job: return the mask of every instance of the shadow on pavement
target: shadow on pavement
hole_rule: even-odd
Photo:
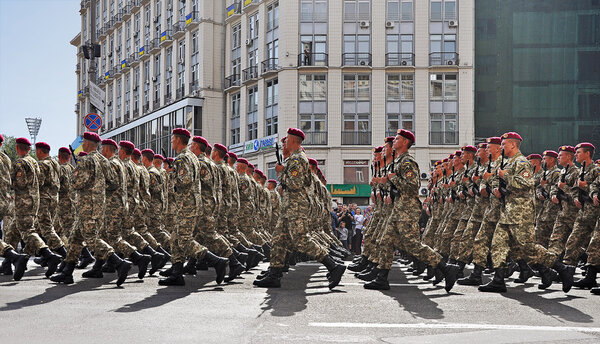
[[[258,317],[262,316],[265,312],[270,311],[270,315],[277,317],[291,316],[306,309],[308,300],[306,291],[308,285],[311,280],[311,276],[319,270],[319,266],[314,265],[308,266],[303,266],[297,265],[282,277],[282,288],[266,288],[267,295],[261,307],[262,312]],[[299,290],[301,293],[290,293],[291,290]],[[322,285],[322,282],[316,282]]]

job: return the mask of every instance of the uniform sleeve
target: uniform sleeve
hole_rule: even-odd
[[[390,180],[399,191],[401,194],[406,193],[412,193],[417,192],[420,185],[419,174],[419,170],[416,162],[409,160],[402,160],[396,167],[396,174]]]
[[[550,176],[549,180],[550,188],[549,186],[550,192],[550,197],[557,196],[559,188],[558,187],[558,181],[559,183],[561,173],[560,170],[556,169],[557,170],[554,170]]]
[[[597,175],[595,179],[589,187],[591,191],[589,192],[590,197],[595,197],[593,196],[599,195],[600,191],[600,173],[597,173]]]
[[[566,192],[570,195],[572,199],[574,199],[579,197],[579,190],[578,183],[580,171],[580,168],[574,168],[572,172],[567,176],[567,181]]]
[[[79,161],[73,173],[73,188],[79,190],[83,189],[89,186],[94,176],[94,169],[93,163],[90,158],[84,158]]]
[[[518,190],[533,189],[535,182],[535,178],[534,178],[532,165],[526,160],[519,160],[515,162],[514,167],[507,172],[504,177],[506,181],[508,190]]]
[[[160,174],[156,173],[150,173],[150,184],[149,188],[152,195],[159,194],[162,192],[163,188],[163,183],[162,183]]]
[[[49,184],[50,174],[49,168],[50,168],[49,164],[42,162],[38,162],[40,173],[38,183],[39,181],[39,187],[41,187],[45,186]]]
[[[176,176],[175,185],[179,188],[185,188],[190,186],[194,180],[192,167],[191,164],[187,164],[180,158],[176,158],[173,164],[174,166],[174,172]]]
[[[27,188],[31,183],[31,175],[33,172],[28,169],[26,165],[23,161],[17,161],[12,168],[12,185],[15,190],[23,190]]]
[[[307,173],[306,166],[302,163],[300,159],[294,158],[287,161],[286,182],[286,188],[295,191],[300,190],[305,188],[305,178],[307,178]]]

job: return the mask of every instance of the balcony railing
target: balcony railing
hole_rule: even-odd
[[[106,34],[105,29],[104,27],[100,27],[97,31],[96,29],[96,34],[97,38],[101,38],[105,36]]]
[[[429,131],[429,145],[458,145],[458,131]]]
[[[226,7],[226,20],[231,20],[234,18],[238,17],[241,13],[241,1],[235,1],[235,2],[227,6]]]
[[[276,72],[278,69],[278,58],[270,58],[261,62],[261,72],[262,74],[266,74],[272,72]]]
[[[452,65],[458,65],[459,61],[458,57],[459,57],[457,53],[453,52],[437,52],[433,53],[429,53],[429,66]]]
[[[327,132],[315,132],[309,131],[311,132],[305,132],[305,138],[302,144],[305,145],[326,145],[327,143]]]
[[[243,80],[244,82],[259,78],[258,77],[258,70],[257,66],[252,66],[243,70]]]
[[[198,24],[200,20],[199,12],[197,11],[192,11],[186,15],[185,25],[188,26],[196,24]]]
[[[149,102],[145,102],[147,103],[144,103],[142,109],[143,113],[147,113],[149,111],[150,107],[150,106]]]
[[[152,52],[160,49],[160,42],[161,44],[160,38],[154,38],[151,42],[150,52]]]
[[[414,66],[414,54],[410,53],[387,53],[386,56],[386,66]]]
[[[145,57],[150,55],[149,52],[151,49],[151,44],[149,44],[141,46],[137,53],[140,59],[142,59]]]
[[[130,54],[130,56],[128,58],[129,63],[132,65],[137,64],[135,63],[139,62],[139,53],[133,52],[135,53]]]
[[[224,88],[227,89],[233,87],[239,87],[240,85],[240,78],[239,74],[234,74],[225,78],[225,83]]]
[[[128,4],[127,4],[122,8],[121,13],[123,21],[124,20],[128,19],[131,15],[131,6]]]
[[[134,11],[138,9],[141,5],[141,1],[139,0],[129,0],[129,2],[128,2],[131,7],[131,10]]]
[[[328,53],[312,53],[304,52],[298,55],[298,67],[305,66],[328,66]]]
[[[371,66],[372,62],[372,54],[368,53],[346,53],[342,54],[342,61],[344,66]]]
[[[259,0],[242,0],[243,8],[245,12],[249,12],[253,10],[259,5],[261,1]]]
[[[195,91],[199,90],[199,84],[198,86],[197,82],[191,82],[189,83],[189,87],[190,93],[191,93]]]
[[[76,71],[78,74],[81,70],[81,67],[80,63],[77,63],[76,66]]]
[[[121,13],[119,12],[118,12],[111,18],[113,21],[114,25],[115,25],[120,22],[123,18]]]
[[[132,110],[133,119],[136,119],[139,115],[139,109],[138,107],[134,107],[133,112]]]
[[[160,38],[160,44],[164,44],[171,43],[173,39],[172,32],[170,29],[162,32]]]
[[[183,98],[184,94],[184,87],[182,86],[176,89],[176,99],[179,99]]]
[[[114,27],[115,22],[114,21],[113,19],[110,19],[104,23],[104,29],[105,33],[109,33]]]
[[[371,131],[342,131],[342,145],[371,145]]]
[[[177,21],[173,26],[173,36],[174,38],[178,38],[184,35],[185,33],[186,25],[184,21]]]

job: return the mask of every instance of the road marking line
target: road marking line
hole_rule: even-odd
[[[400,328],[423,329],[459,329],[492,330],[513,330],[536,331],[572,331],[583,332],[600,333],[600,327],[582,327],[560,326],[539,326],[517,325],[482,324],[454,323],[417,323],[413,324],[383,323],[343,323],[311,322],[308,326],[317,327],[335,327],[354,328],[358,327],[367,328]]]

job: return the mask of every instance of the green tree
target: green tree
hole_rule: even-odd
[[[1,148],[13,162],[17,160],[18,156],[16,152],[16,141],[15,137],[6,135],[3,135],[4,139],[4,141]],[[29,153],[37,162],[37,158],[35,154],[33,148]]]

